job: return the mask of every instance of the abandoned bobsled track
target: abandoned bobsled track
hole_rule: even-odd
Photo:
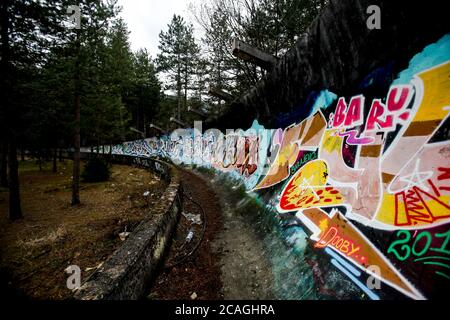
[[[271,214],[256,199],[245,192],[245,188],[241,183],[213,170],[192,167],[188,169],[179,168],[183,194],[183,203],[179,221],[173,235],[173,240],[152,284],[147,298],[152,299],[292,299],[368,299],[366,295],[350,281],[330,266],[323,264],[324,256],[308,248],[307,237],[287,237],[291,240],[286,243],[281,235],[294,234],[298,227],[291,217],[280,218]],[[199,226],[194,229],[184,215],[195,214],[202,216],[202,226],[206,223],[204,234]],[[195,230],[189,247],[185,243],[190,230]],[[189,248],[194,247],[200,243],[194,252]]]
[[[252,214],[254,206],[248,204],[249,199],[238,185],[228,188],[224,181],[212,171],[178,167],[155,159],[131,156],[113,155],[110,160],[115,163],[121,163],[145,168],[157,174],[169,183],[159,202],[149,209],[148,216],[113,254],[106,260],[104,264],[84,281],[80,289],[75,291],[74,298],[85,300],[134,299],[267,299],[273,298],[273,266],[270,261],[270,251],[266,250],[262,236],[256,232],[254,219],[259,218]]]
[[[149,298],[154,299],[189,299],[191,295],[196,296],[200,299],[218,299],[222,297],[220,290],[222,286],[218,255],[212,250],[211,243],[217,236],[222,227],[219,202],[214,192],[203,183],[201,179],[193,174],[183,170],[181,174],[181,182],[183,190],[183,203],[180,217],[165,259],[159,270],[159,274],[154,281]],[[197,228],[190,224],[184,214],[194,215],[198,217]]]
[[[205,176],[187,169],[180,169],[183,197],[182,215],[173,236],[173,240],[166,258],[159,271],[148,297],[154,299],[267,299],[272,297],[271,291],[272,279],[268,262],[264,255],[260,240],[240,215],[230,208],[230,203]],[[205,229],[199,227],[194,229],[184,214],[192,214],[203,215],[201,224]],[[194,231],[190,246],[186,246],[186,238],[191,230]],[[194,251],[185,248],[198,245]]]
[[[158,255],[159,276],[154,283],[148,298],[213,298],[208,287],[214,287],[214,297],[234,298],[317,299],[432,299],[448,296],[450,197],[449,138],[450,40],[449,25],[438,5],[412,6],[401,1],[375,1],[383,14],[381,29],[368,29],[366,10],[374,1],[353,1],[331,1],[296,43],[250,91],[230,102],[220,116],[208,118],[199,126],[181,128],[155,136],[104,147],[103,152],[153,162],[152,157],[185,165],[184,169],[177,168],[179,185],[158,212],[162,216],[171,211],[170,223],[163,223],[164,237],[158,238],[156,231],[147,239],[161,240],[162,248],[171,247],[167,255]],[[202,217],[203,224],[193,223]]]
[[[179,167],[153,158],[119,155],[111,155],[110,161],[145,168],[157,174],[169,183],[159,202],[149,209],[148,216],[130,235],[126,240],[82,285],[73,298],[87,300],[134,299],[200,299],[204,300],[223,299],[365,299],[365,295],[350,281],[329,266],[320,264],[324,257],[308,247],[306,234],[301,238],[295,232],[298,227],[295,220],[289,215],[280,216],[271,214],[258,199],[248,194],[242,182],[234,180],[215,170],[191,166]],[[288,236],[288,241],[283,241],[283,234]]]

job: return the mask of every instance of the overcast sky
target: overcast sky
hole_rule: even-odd
[[[128,26],[130,34],[131,49],[135,51],[141,48],[146,48],[154,59],[158,52],[159,34],[162,29],[167,30],[167,25],[171,20],[174,14],[182,15],[186,21],[192,22],[198,31],[192,14],[188,8],[190,3],[195,4],[202,0],[119,0],[118,3],[123,8],[121,14]]]

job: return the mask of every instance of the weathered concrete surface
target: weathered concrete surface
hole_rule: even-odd
[[[274,291],[274,279],[270,256],[272,252],[268,251],[261,236],[256,230],[255,224],[257,217],[248,211],[249,208],[255,209],[253,205],[249,203],[250,198],[238,191],[238,184],[232,193],[229,187],[224,185],[224,181],[212,173],[196,172],[208,187],[215,192],[220,202],[223,227],[211,244],[213,250],[219,253],[223,296],[224,300],[239,300],[244,299],[259,300],[274,299],[278,298]]]
[[[311,25],[308,30],[288,52],[278,62],[275,68],[249,92],[229,105],[221,118],[208,123],[205,127],[222,129],[231,128],[248,128],[255,118],[267,127],[276,126],[275,115],[284,112],[288,112],[302,105],[311,91],[327,89],[341,96],[348,95],[358,91],[357,86],[369,72],[392,62],[394,73],[405,69],[409,60],[426,45],[433,43],[450,30],[447,10],[435,10],[442,7],[442,1],[431,0],[417,3],[403,0],[331,0],[319,17]],[[381,9],[381,29],[368,29],[366,23],[369,16],[366,12],[368,5],[378,5]]]
[[[185,216],[181,216],[173,233],[171,244],[168,249],[158,275],[153,283],[147,299],[168,300],[190,300],[194,298],[198,300],[223,300],[220,261],[220,254],[214,251],[212,246],[223,229],[223,222],[219,197],[209,185],[200,177],[188,170],[179,168],[182,183],[183,193],[182,213],[199,215],[200,224],[194,223]],[[187,235],[192,232],[192,239],[187,242]]]
[[[103,300],[138,299],[143,297],[152,278],[155,270],[163,254],[179,216],[181,191],[180,180],[177,170],[172,166],[159,161],[148,159],[141,159],[136,162],[137,157],[115,156],[115,161],[129,162],[131,157],[134,163],[148,168],[152,168],[164,177],[170,177],[170,183],[160,200],[150,211],[148,215],[133,232],[130,236],[113,254],[74,295],[75,299],[88,300]]]
[[[272,292],[273,280],[271,265],[268,257],[268,253],[263,243],[256,233],[254,229],[243,216],[239,215],[228,202],[223,201],[222,205],[223,209],[224,228],[219,234],[213,245],[214,249],[221,254],[221,267],[224,299],[228,300],[241,299],[263,300],[268,299],[275,299],[274,293]]]

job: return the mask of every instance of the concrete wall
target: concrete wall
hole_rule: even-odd
[[[165,248],[170,242],[170,237],[179,216],[181,201],[181,189],[179,176],[175,168],[168,164],[157,160],[138,158],[140,157],[120,156],[113,156],[113,161],[117,163],[137,165],[152,170],[170,183],[159,202],[154,205],[148,215],[112,255],[74,295],[75,299],[88,300],[100,300],[139,299],[143,297],[154,275],[155,270],[163,255]]]
[[[418,299],[439,298],[447,293],[450,283],[450,204],[450,119],[450,27],[444,2],[427,1],[418,6],[406,1],[387,1],[341,0],[331,1],[306,34],[279,62],[275,69],[251,91],[233,103],[222,118],[201,128],[175,130],[170,136],[123,143],[113,147],[113,153],[167,158],[174,162],[209,167],[225,173],[232,179],[241,181],[251,195],[277,218],[288,250],[294,248],[306,258],[308,248],[327,258],[319,260],[308,258],[312,269],[324,276],[334,269],[346,276],[366,296],[372,299],[388,299],[407,298]],[[375,3],[381,8],[381,29],[368,30],[366,8]],[[223,129],[235,129],[224,134]]]
[[[329,4],[291,50],[281,58],[275,69],[246,94],[232,103],[222,117],[205,125],[203,127],[224,129],[233,128],[249,128],[255,118],[266,127],[275,127],[284,125],[279,118],[281,114],[294,113],[296,117],[306,117],[309,110],[300,110],[306,101],[325,88],[342,96],[351,95],[359,91],[359,86],[367,75],[375,70],[389,66],[394,74],[406,69],[411,58],[425,46],[435,42],[450,30],[447,12],[442,1],[434,0],[419,3],[403,0],[330,0]],[[381,10],[381,29],[368,30],[366,23],[369,16],[366,12],[369,5],[378,5]],[[389,80],[384,84],[389,86]]]

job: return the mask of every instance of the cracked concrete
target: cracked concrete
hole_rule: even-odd
[[[212,185],[218,192],[222,209],[223,227],[219,234],[213,242],[212,247],[216,252],[220,253],[220,264],[224,299],[253,299],[257,300],[264,299],[275,299],[273,291],[273,278],[270,261],[263,246],[263,242],[255,231],[254,227],[246,216],[242,215],[241,211],[236,209],[242,206],[242,199],[233,197],[231,193],[219,183],[216,184],[214,179],[211,179]]]

